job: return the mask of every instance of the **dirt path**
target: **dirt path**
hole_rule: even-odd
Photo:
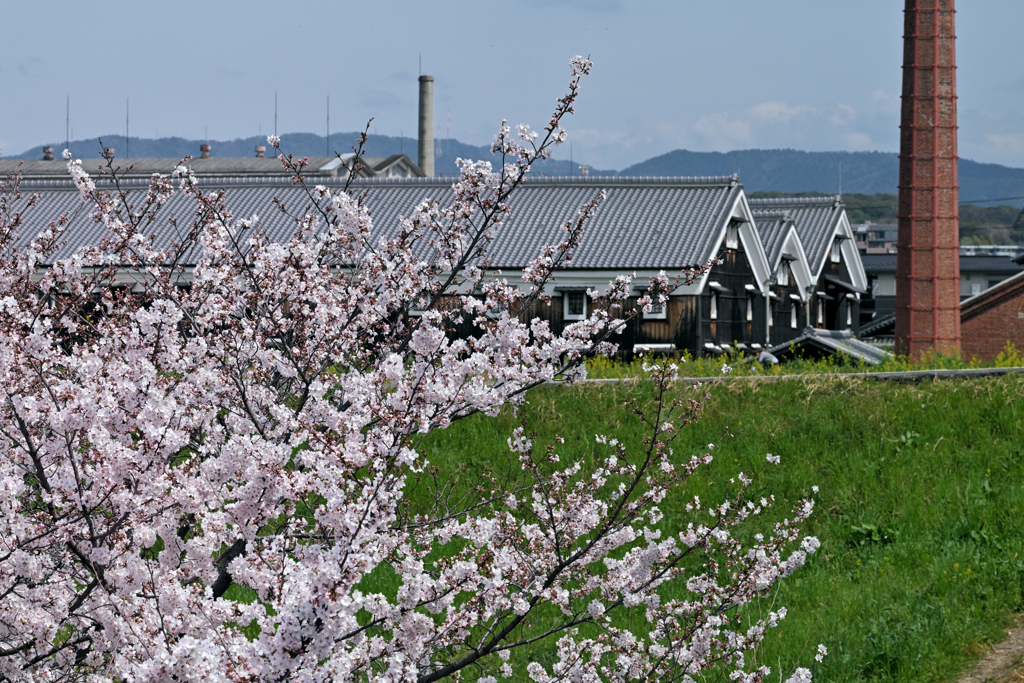
[[[1007,630],[1007,638],[993,647],[972,669],[959,679],[957,683],[1024,683],[1024,669],[1021,665],[1024,657],[1024,614],[1017,616],[1016,625]]]

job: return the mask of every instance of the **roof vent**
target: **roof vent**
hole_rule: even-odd
[[[115,148],[111,147],[108,147],[103,150],[102,157],[109,160],[114,158],[115,154]]]
[[[49,161],[53,160],[53,156],[54,148],[53,146],[43,146],[43,160]]]
[[[258,158],[264,158],[266,151],[266,146],[262,145],[257,145],[255,148],[255,156]]]
[[[202,159],[206,159],[210,158],[211,145],[207,144],[200,144],[200,153],[201,151],[200,158]]]

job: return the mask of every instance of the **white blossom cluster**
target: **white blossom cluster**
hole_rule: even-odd
[[[54,259],[68,225],[66,215],[24,244],[17,234],[34,201],[9,182],[0,190],[0,681],[436,681],[469,669],[483,682],[517,676],[512,651],[549,644],[558,652],[554,665],[529,664],[524,672],[534,681],[697,680],[719,667],[746,681],[765,681],[770,669],[745,667],[744,658],[785,615],[783,608],[759,620],[740,617],[740,609],[801,565],[819,543],[798,530],[814,506],[809,499],[749,546],[738,541],[732,529],[771,508],[775,499],[748,497],[751,479],[742,476],[732,499],[689,508],[687,527],[670,528],[660,507],[711,455],[681,457],[673,452],[673,439],[699,416],[706,399],[670,399],[676,365],[651,366],[659,395],[653,407],[635,406],[650,435],[639,451],[601,434],[598,463],[562,462],[557,444],[540,449],[523,427],[508,438],[510,468],[464,493],[422,457],[423,435],[464,417],[521,403],[528,388],[555,377],[583,377],[582,359],[602,349],[633,315],[630,276],[613,280],[589,317],[557,334],[529,312],[545,304],[543,289],[571,259],[600,195],[565,224],[561,243],[544,247],[515,287],[488,267],[488,251],[531,164],[559,142],[589,60],[576,58],[569,88],[542,134],[503,126],[494,143],[503,165],[463,162],[450,206],[426,200],[387,237],[372,241],[373,220],[358,196],[301,181],[301,162],[279,156],[307,190],[309,202],[288,242],[268,241],[257,216],[235,216],[227,194],[206,193],[183,165],[133,203],[120,192],[103,192],[70,157],[68,171],[107,237],[68,259]],[[196,202],[195,222],[177,226],[181,242],[156,250],[149,236],[168,197],[177,190]],[[663,274],[640,299],[647,309],[674,286]],[[406,494],[414,484],[428,487],[430,504]],[[477,332],[466,339],[450,332],[469,323]],[[186,279],[183,258],[202,254]],[[711,264],[684,273],[690,282]]]

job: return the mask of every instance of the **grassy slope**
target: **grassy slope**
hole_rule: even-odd
[[[1024,573],[1024,446],[1022,439],[1024,378],[1014,377],[905,385],[815,377],[757,384],[739,381],[718,387],[704,420],[685,431],[676,452],[688,455],[716,441],[716,460],[692,489],[714,499],[719,483],[739,471],[763,470],[765,452],[783,455],[782,467],[765,470],[756,483],[781,498],[780,512],[816,484],[821,487],[817,510],[808,531],[820,537],[823,546],[809,564],[784,583],[776,603],[787,605],[791,615],[771,636],[762,657],[776,671],[810,663],[816,642],[825,642],[831,653],[818,672],[818,680],[950,681],[985,642],[998,638],[1007,614],[1021,610]],[[592,459],[595,433],[604,432],[634,442],[641,437],[620,404],[631,395],[647,392],[644,384],[535,389],[525,412],[538,434],[565,436],[564,455]],[[431,461],[447,469],[460,462],[467,467],[466,481],[483,468],[505,462],[504,443],[516,420],[507,412],[496,419],[469,419],[432,435],[424,447]],[[665,508],[668,522],[687,520],[678,498]],[[736,438],[721,439],[728,426]]]

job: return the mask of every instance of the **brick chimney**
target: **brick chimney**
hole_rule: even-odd
[[[54,146],[43,146],[43,160],[50,161],[54,159],[53,154],[54,150]]]
[[[927,349],[949,353],[959,353],[960,343],[957,134],[954,0],[905,0],[904,54],[900,146],[896,308],[895,332],[897,353],[918,356]]]
[[[202,159],[206,159],[210,158],[211,145],[207,144],[200,144],[200,153],[201,151],[200,158]]]
[[[264,158],[266,151],[266,146],[262,145],[257,145],[255,148],[255,156],[258,158]]]

